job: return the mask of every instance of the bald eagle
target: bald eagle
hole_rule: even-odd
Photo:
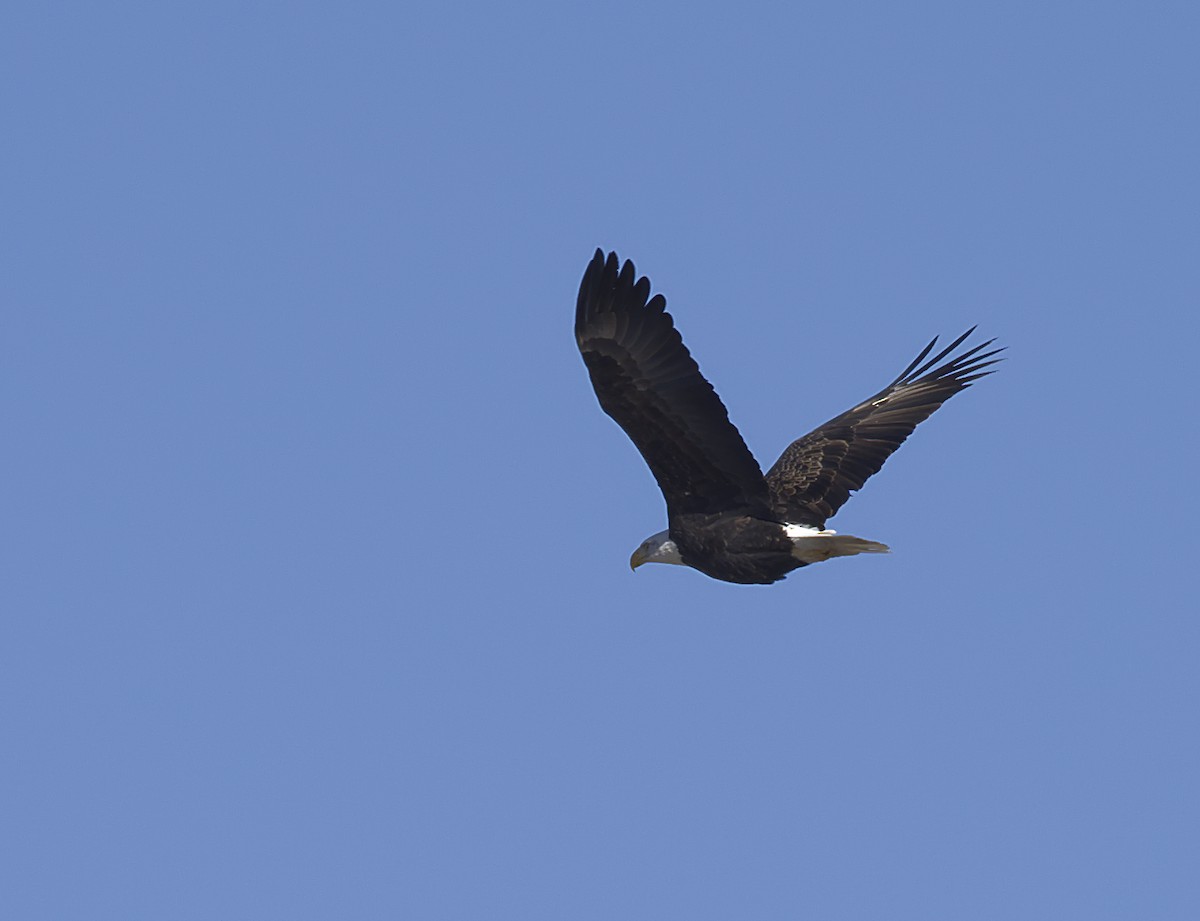
[[[936,336],[895,380],[875,395],[792,443],[765,476],[676,330],[662,294],[652,296],[649,278],[637,278],[634,264],[598,249],[586,270],[578,293],[575,336],[601,407],[629,436],[650,468],[666,500],[668,528],[646,539],[631,555],[631,568],[650,562],[687,565],[715,579],[742,584],[771,584],[798,568],[835,557],[889,551],[886,545],[824,529],[827,520],[877,471],[914,429],[952,396],[987,374],[1001,348],[986,350],[992,339],[953,355],[974,328],[928,359],[937,342]]]

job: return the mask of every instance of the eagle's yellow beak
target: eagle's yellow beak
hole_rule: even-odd
[[[648,562],[648,556],[641,546],[631,555],[630,562],[631,571],[635,571],[640,566]]]

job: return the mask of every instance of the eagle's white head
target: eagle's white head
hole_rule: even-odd
[[[674,542],[670,539],[668,531],[664,530],[657,533],[648,538],[635,550],[630,559],[631,570],[635,570],[641,565],[649,562],[685,565]]]

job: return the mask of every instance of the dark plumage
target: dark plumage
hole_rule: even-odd
[[[619,267],[618,255],[597,250],[583,277],[577,301],[575,336],[602,408],[625,430],[651,469],[666,500],[669,530],[649,539],[633,554],[632,566],[649,561],[684,563],[718,580],[743,583],[769,583],[784,578],[792,569],[835,556],[887,550],[880,544],[823,530],[825,523],[882,465],[916,427],[948,399],[987,373],[1000,349],[986,350],[993,339],[952,356],[973,330],[969,330],[931,358],[936,337],[898,378],[874,396],[792,443],[765,477],[717,395],[682,342],[661,294],[650,297],[651,283],[628,261]]]

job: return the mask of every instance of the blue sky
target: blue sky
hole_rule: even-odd
[[[9,4],[1,15],[0,406],[4,425],[0,645],[0,913],[10,918],[1193,919],[1200,914],[1200,677],[1194,580],[1197,428],[1193,402],[1200,239],[1197,11],[1190,3],[862,4],[810,5]],[[1000,370],[940,410],[832,523],[892,546],[894,553],[813,566],[770,588],[728,586],[675,566],[628,570],[628,553],[665,522],[660,494],[633,447],[597,406],[570,332],[578,279],[597,245],[633,259],[666,297],[687,342],[764,466],[791,440],[886,384],[933,334],[954,335],[973,324],[1010,348]]]

